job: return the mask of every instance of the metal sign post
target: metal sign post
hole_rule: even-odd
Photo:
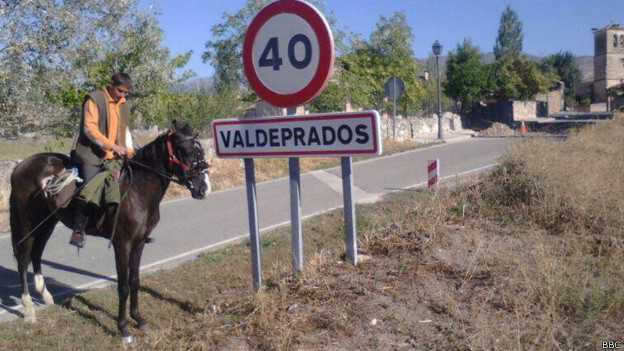
[[[291,232],[292,258],[292,263],[293,275],[301,271],[303,267],[303,245],[302,234],[301,211],[301,196],[300,173],[300,163],[298,157],[289,157],[289,172],[291,215]],[[296,112],[296,108],[295,110],[293,116]]]
[[[252,255],[252,265],[253,287],[254,291],[258,292],[261,285],[261,270],[260,257],[259,234],[256,185],[255,183],[254,162],[253,158],[245,158],[244,160],[247,196],[248,216],[250,239],[250,243]]]
[[[290,197],[291,207],[291,235],[293,259],[292,263],[293,267],[293,273],[299,273],[303,267],[303,249],[302,236],[301,213],[300,167],[299,158],[289,158]]]
[[[392,79],[393,91],[393,140],[395,141],[397,140],[396,133],[396,88],[396,79]]]
[[[397,100],[401,97],[405,89],[404,82],[399,78],[394,76],[389,78],[386,82],[384,87],[387,96],[393,100],[393,140],[397,140],[396,129],[396,104]]]
[[[342,178],[343,188],[344,213],[345,231],[345,235],[346,255],[349,262],[353,265],[357,265],[357,230],[356,225],[355,208],[353,198],[353,186],[352,157],[341,157]]]

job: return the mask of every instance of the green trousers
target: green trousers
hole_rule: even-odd
[[[86,205],[93,206],[103,209],[108,205],[114,204],[119,205],[121,198],[121,194],[119,185],[113,174],[121,169],[122,165],[122,160],[111,160],[104,163],[102,170],[87,182],[78,195],[78,199],[86,204]]]

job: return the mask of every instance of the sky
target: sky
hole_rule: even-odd
[[[332,12],[337,21],[336,25],[339,29],[362,34],[363,38],[368,38],[380,16],[391,17],[394,12],[404,10],[414,34],[413,48],[417,58],[425,58],[430,55],[432,43],[437,39],[443,46],[443,56],[465,39],[469,38],[484,52],[492,52],[502,11],[509,5],[517,12],[524,29],[524,52],[538,56],[544,56],[563,50],[568,50],[579,56],[593,54],[593,37],[590,28],[603,27],[613,21],[624,25],[624,0],[410,0],[325,0],[326,6],[320,10],[325,13]],[[243,7],[247,0],[141,0],[140,7],[157,6],[160,10],[159,20],[164,31],[163,45],[167,46],[173,55],[194,50],[187,68],[192,70],[200,77],[211,76],[215,71],[210,65],[202,62],[201,56],[205,49],[205,43],[212,38],[210,30],[214,25],[223,22],[222,15],[226,12],[232,13]]]

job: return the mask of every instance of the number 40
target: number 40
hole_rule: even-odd
[[[291,65],[298,69],[304,69],[309,65],[312,57],[312,50],[311,43],[308,37],[302,34],[297,34],[288,42],[288,57]],[[260,57],[259,62],[259,67],[272,67],[274,71],[278,71],[283,63],[283,59],[279,57],[278,37],[271,37],[268,42]],[[295,47],[297,43],[303,43],[305,50],[305,54],[303,60],[298,60],[295,54]],[[268,57],[270,53],[271,58]]]

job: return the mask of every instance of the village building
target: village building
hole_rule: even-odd
[[[618,109],[623,105],[621,95],[624,85],[624,27],[616,23],[612,23],[602,28],[593,28],[594,42],[593,70],[588,74],[583,76],[583,80],[577,90],[577,95],[582,99],[591,99],[592,103],[588,110],[593,111],[604,111]]]
[[[612,87],[624,83],[624,28],[617,24],[611,24],[601,29],[593,29],[594,39],[594,65],[593,88],[593,101],[599,103],[607,103],[607,90]]]

